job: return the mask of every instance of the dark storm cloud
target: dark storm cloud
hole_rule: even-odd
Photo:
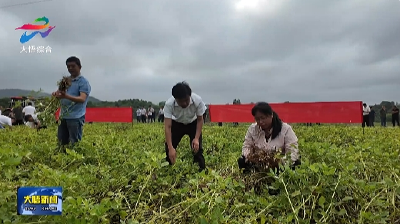
[[[400,44],[397,33],[400,27],[399,1],[317,1],[268,0],[255,11],[237,11],[233,0],[214,1],[210,0],[193,1],[177,0],[129,1],[125,0],[113,1],[76,0],[56,1],[0,9],[0,17],[5,25],[0,28],[1,47],[2,51],[0,66],[1,77],[0,88],[42,89],[51,92],[60,76],[66,73],[65,59],[74,54],[82,59],[83,73],[92,83],[92,95],[104,100],[112,100],[126,98],[141,98],[156,102],[166,100],[171,94],[171,88],[176,82],[186,80],[191,84],[193,91],[201,95],[207,103],[227,103],[238,97],[243,102],[253,102],[264,100],[272,102],[293,101],[317,101],[362,100],[372,103],[390,99],[399,88]],[[24,45],[52,46],[52,54],[20,54],[19,38],[22,32],[13,29],[44,15],[56,27],[47,39],[36,38]],[[4,1],[0,6],[15,3]]]

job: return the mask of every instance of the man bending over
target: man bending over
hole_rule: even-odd
[[[175,85],[172,89],[172,97],[167,100],[164,107],[165,135],[166,141],[165,145],[166,159],[170,165],[174,164],[176,161],[176,149],[183,136],[188,135],[190,139],[191,145],[193,151],[194,161],[192,162],[198,163],[201,171],[205,169],[205,160],[203,155],[202,140],[203,115],[205,112],[205,105],[200,96],[192,92],[192,91],[188,84],[184,82],[182,82]]]

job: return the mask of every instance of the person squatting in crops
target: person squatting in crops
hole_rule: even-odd
[[[81,70],[82,66],[79,58],[73,56],[66,59],[66,65],[72,82],[70,87],[66,91],[62,91],[58,90],[52,93],[52,95],[60,99],[61,99],[61,109],[60,116],[61,120],[58,129],[58,141],[61,146],[71,143],[72,145],[77,142],[81,140],[83,135],[82,131],[85,120],[86,108],[89,97],[91,91],[91,87],[88,80],[81,75]]]
[[[248,173],[255,169],[257,163],[263,164],[268,166],[268,168],[275,169],[276,174],[279,175],[279,162],[283,165],[287,162],[286,154],[290,153],[290,165],[294,170],[294,167],[301,164],[297,137],[291,126],[280,119],[277,113],[273,111],[269,104],[265,102],[259,102],[252,108],[251,112],[256,122],[250,125],[245,136],[245,139],[242,148],[242,155],[238,160],[238,165],[240,169],[244,169],[244,173]],[[276,159],[275,156],[278,152],[284,157],[281,159]]]
[[[172,89],[172,97],[167,100],[164,107],[164,116],[165,136],[166,140],[165,147],[166,159],[169,163],[171,165],[175,164],[176,160],[176,149],[181,140],[184,135],[188,135],[190,139],[191,147],[193,151],[194,163],[198,163],[201,171],[205,169],[205,160],[203,155],[202,140],[203,115],[205,111],[205,104],[200,96],[192,92],[190,86],[185,82],[179,82]]]
[[[29,115],[25,115],[24,120],[26,121],[25,125],[31,128],[33,128],[38,130],[42,129],[46,129],[48,127],[46,126],[42,126],[39,120],[35,114],[27,114]]]
[[[8,126],[11,130],[12,128],[12,126],[15,121],[15,118],[14,118],[12,113],[11,112],[8,116],[2,115],[0,115],[0,130],[3,129],[5,129],[5,126]]]

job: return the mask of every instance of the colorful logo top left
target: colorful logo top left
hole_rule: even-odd
[[[50,26],[49,23],[49,19],[45,17],[40,17],[42,18],[38,18],[32,23],[45,22],[45,24],[41,25],[25,24],[22,26],[15,29],[15,30],[31,30],[29,31],[37,30],[29,34],[27,34],[27,31],[25,31],[22,35],[19,42],[23,44],[29,41],[35,36],[39,33],[42,37],[43,38],[47,37],[50,33],[55,27],[56,26]],[[46,29],[47,27],[47,30],[42,32],[38,30],[41,30]]]

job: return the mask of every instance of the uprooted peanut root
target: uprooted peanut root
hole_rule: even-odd
[[[40,114],[38,116],[39,119],[43,124],[48,125],[54,124],[55,120],[56,121],[55,117],[55,113],[61,106],[60,100],[53,96],[51,97],[45,98],[43,101],[43,109],[40,110]],[[61,80],[57,82],[58,90],[66,92],[68,89],[72,84],[72,80],[70,77],[64,76],[63,76]]]
[[[72,79],[70,77],[64,76],[63,77],[57,84],[58,86],[58,90],[61,91],[67,91],[67,90],[72,84]]]
[[[247,161],[253,164],[253,167],[260,171],[268,172],[270,168],[271,169],[274,169],[279,168],[279,165],[281,161],[276,155],[281,153],[279,151],[269,152],[264,150],[260,150],[252,149],[250,154],[247,157]]]

